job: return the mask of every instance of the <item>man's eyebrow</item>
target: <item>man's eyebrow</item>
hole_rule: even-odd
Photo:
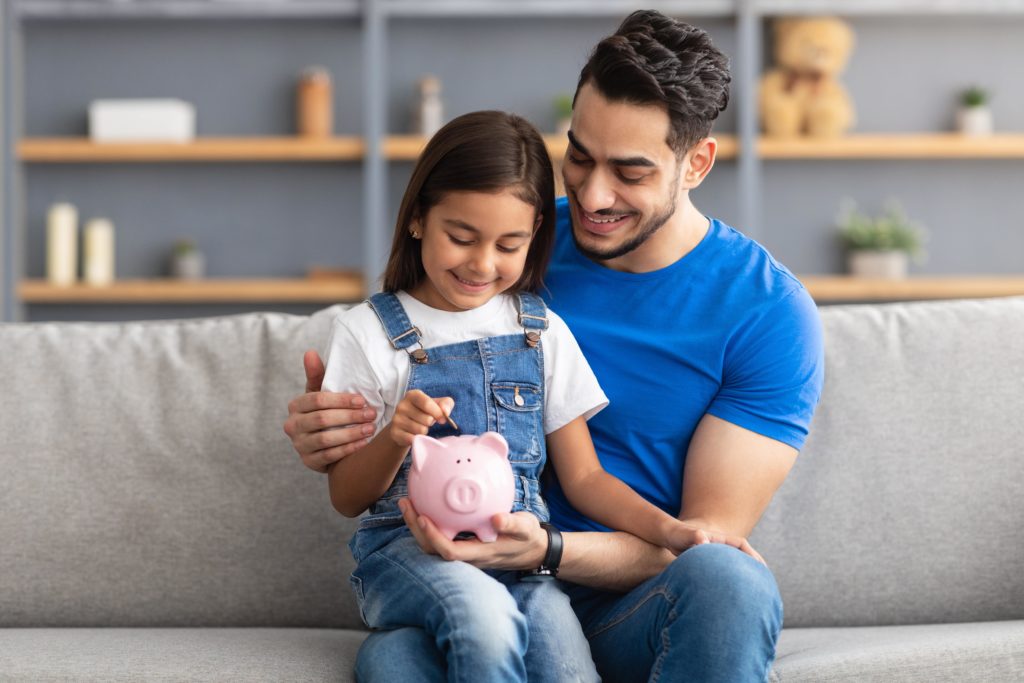
[[[608,161],[613,165],[619,166],[656,168],[656,164],[651,160],[642,156],[636,156],[625,158],[613,158]],[[570,144],[583,154],[589,157],[592,156],[587,150],[570,131],[568,134]]]
[[[482,231],[470,224],[458,219],[450,218],[445,218],[444,222],[454,227],[472,232],[478,234]],[[515,231],[501,235],[501,237],[519,237],[528,238],[532,236],[532,233],[525,231]]]

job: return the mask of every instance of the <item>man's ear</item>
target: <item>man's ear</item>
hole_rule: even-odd
[[[682,188],[688,190],[696,188],[701,184],[712,168],[716,158],[718,143],[714,137],[705,137],[696,143],[686,154],[682,162],[684,166],[682,174]]]

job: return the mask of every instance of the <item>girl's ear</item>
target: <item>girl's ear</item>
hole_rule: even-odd
[[[423,232],[421,219],[415,216],[410,222],[409,228],[409,232],[411,236],[415,239],[421,239]]]

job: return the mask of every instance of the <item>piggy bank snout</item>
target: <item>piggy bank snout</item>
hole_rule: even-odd
[[[470,513],[476,510],[481,504],[484,498],[484,486],[476,477],[468,476],[460,476],[449,481],[444,490],[444,499],[449,508],[460,513]]]

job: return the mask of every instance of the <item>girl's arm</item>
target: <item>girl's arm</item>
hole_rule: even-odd
[[[416,434],[426,434],[434,422],[444,422],[446,413],[438,402],[444,403],[449,413],[452,407],[450,398],[434,400],[421,391],[414,390],[407,393],[396,409],[394,419],[386,426],[365,446],[348,456],[328,466],[328,479],[331,502],[337,511],[347,517],[356,517],[367,509],[387,491],[396,476]]]
[[[569,501],[576,509],[592,519],[613,529],[628,532],[653,544],[678,552],[693,544],[692,529],[682,529],[680,520],[663,511],[644,499],[623,482],[605,471],[598,460],[585,419],[581,416],[547,436],[548,455],[555,468],[559,482]]]

